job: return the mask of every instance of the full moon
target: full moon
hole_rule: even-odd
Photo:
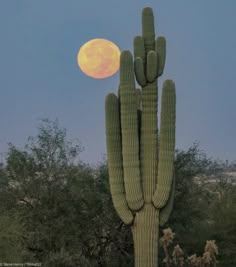
[[[120,61],[120,49],[112,42],[108,40],[104,39],[92,39],[84,44],[79,50],[77,58],[78,65],[83,72],[87,75],[93,78],[100,79],[106,78],[111,76],[116,73],[119,69]]]

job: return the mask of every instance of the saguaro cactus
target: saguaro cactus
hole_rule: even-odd
[[[175,109],[176,103],[175,86],[172,80],[166,80],[163,85],[161,107],[161,119],[160,134],[158,134],[157,124],[157,99],[158,95],[157,84],[157,78],[163,73],[166,51],[166,42],[164,37],[160,37],[155,40],[154,23],[152,8],[144,8],[142,15],[143,34],[134,38],[134,61],[130,51],[122,51],[120,61],[120,82],[118,96],[112,93],[108,94],[106,98],[106,129],[109,175],[111,193],[114,206],[122,221],[126,224],[131,225],[134,243],[135,267],[158,267],[158,249],[159,225],[165,223],[169,216],[172,207],[174,191],[173,169],[175,142]],[[142,89],[135,89],[135,76]]]

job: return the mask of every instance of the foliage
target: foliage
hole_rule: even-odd
[[[220,251],[218,266],[227,267],[233,267],[236,263],[235,255],[236,231],[235,227],[236,223],[235,211],[236,207],[236,186],[226,182],[224,172],[227,171],[227,165],[223,162],[210,159],[200,150],[198,145],[195,144],[187,150],[189,151],[177,151],[175,165],[177,183],[176,187],[175,204],[172,215],[168,224],[166,225],[175,230],[176,235],[176,239],[180,246],[185,248],[186,253],[190,255],[196,253],[200,256],[205,240],[216,240]],[[216,177],[217,181],[213,183],[209,183],[209,177]]]
[[[178,244],[173,247],[175,248],[171,248],[175,235],[170,228],[168,228],[163,230],[163,235],[160,239],[160,243],[162,248],[163,248],[165,255],[165,257],[163,261],[166,267],[173,267],[177,266],[182,267],[215,267],[217,263],[218,248],[215,243],[215,240],[211,240],[207,241],[205,247],[204,252],[202,256],[198,256],[195,254],[189,256],[185,254],[183,250]],[[171,252],[172,249],[172,254]]]
[[[221,252],[219,257],[220,267],[227,267],[236,266],[236,212],[236,186],[222,182],[218,183],[215,187],[214,193],[215,192],[213,200],[210,204],[209,209],[211,211],[209,214],[209,219],[208,236],[213,239],[217,240],[218,245]]]
[[[92,209],[89,213],[90,207],[97,203],[95,185],[91,169],[77,160],[78,155],[81,150],[79,145],[73,145],[65,140],[66,133],[64,129],[59,128],[58,122],[51,122],[47,120],[39,128],[39,132],[36,138],[29,138],[30,143],[26,147],[23,152],[12,145],[10,145],[4,179],[1,181],[6,184],[4,192],[7,198],[6,204],[14,206],[20,217],[25,228],[24,237],[24,247],[30,252],[31,258],[40,262],[44,262],[46,266],[59,266],[57,261],[61,261],[61,266],[72,266],[80,263],[79,253],[83,254],[89,253],[88,234],[85,237],[84,230],[93,236],[93,232],[89,228],[94,222],[95,214],[100,212],[96,209]],[[26,254],[25,260],[29,260]],[[78,164],[73,164],[76,160]],[[14,199],[15,204],[11,203]]]
[[[94,267],[101,266],[106,267],[133,266],[133,254],[132,235],[129,227],[123,224],[115,212],[112,205],[108,180],[108,170],[106,160],[94,168],[80,161],[79,156],[82,147],[67,141],[65,130],[60,128],[58,122],[44,121],[39,128],[39,134],[34,138],[30,138],[28,145],[23,151],[10,144],[5,166],[0,169],[0,255],[1,261],[17,262],[43,262],[44,266],[89,266]],[[176,242],[183,248],[185,255],[191,255],[202,256],[205,240],[215,240],[220,252],[218,259],[218,267],[236,267],[235,251],[236,235],[236,187],[227,183],[222,172],[226,166],[220,162],[216,162],[210,159],[200,150],[198,145],[195,144],[186,151],[176,150],[175,165],[177,185],[176,183],[175,207],[169,222],[164,226],[174,229]],[[222,178],[219,183],[209,184],[206,177],[212,173]],[[54,148],[48,149],[48,139],[54,142]],[[160,256],[160,264],[165,256],[163,251]],[[201,178],[202,183],[198,183],[196,176]],[[77,151],[74,155],[71,151]]]
[[[2,262],[20,262],[22,259],[22,253],[24,253],[23,239],[22,234],[24,230],[23,226],[17,214],[12,212],[2,211],[0,217],[0,258]]]

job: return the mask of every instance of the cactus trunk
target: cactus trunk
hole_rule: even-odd
[[[140,212],[138,212],[135,218],[134,223],[132,227],[133,240],[134,244],[135,267],[158,267],[158,250],[159,228],[159,210],[154,208],[152,204],[146,204]]]

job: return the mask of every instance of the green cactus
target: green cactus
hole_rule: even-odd
[[[173,205],[174,193],[174,181],[173,177],[175,140],[175,113],[176,105],[175,86],[172,80],[166,80],[163,84],[160,134],[158,136],[157,121],[157,99],[158,95],[157,84],[157,78],[163,73],[166,51],[166,42],[164,37],[155,38],[153,13],[151,8],[144,8],[142,15],[143,34],[134,38],[134,62],[132,55],[129,51],[122,51],[120,59],[120,81],[118,97],[112,93],[108,94],[106,98],[106,132],[110,186],[113,203],[116,210],[122,221],[126,224],[131,225],[134,243],[135,267],[158,267],[158,251],[159,225],[163,225],[168,219]],[[142,89],[135,89],[135,76]]]

